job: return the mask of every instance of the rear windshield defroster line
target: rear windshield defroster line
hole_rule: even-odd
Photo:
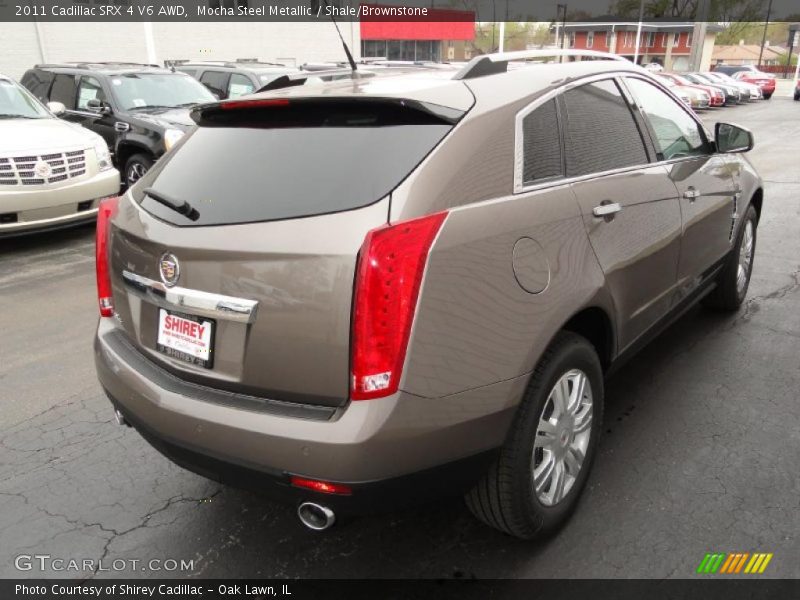
[[[180,226],[203,226],[247,223],[305,217],[344,211],[364,207],[385,197],[408,176],[453,127],[461,113],[447,108],[406,101],[333,101],[326,99],[294,101],[282,105],[223,109],[215,105],[195,112],[199,126],[182,140],[179,148],[156,163],[134,192],[134,198],[146,210],[161,220]],[[178,198],[190,204],[196,212],[196,220],[190,220],[142,192],[146,187],[166,197]]]

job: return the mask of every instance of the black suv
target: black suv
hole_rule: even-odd
[[[158,158],[181,138],[194,124],[189,115],[190,108],[200,103],[215,101],[214,95],[188,75],[155,66],[130,63],[64,63],[58,64],[37,65],[26,72],[21,83],[43,102],[61,102],[66,110],[62,118],[82,125],[99,134],[105,139],[112,152],[113,162],[122,173],[124,185],[132,185],[149,169]]]
[[[238,59],[234,62],[218,61],[204,61],[200,62],[180,61],[168,61],[176,70],[192,76],[203,84],[216,96],[221,100],[238,97],[256,92],[276,79],[284,75],[301,72],[296,68],[277,63],[261,62],[254,59]]]

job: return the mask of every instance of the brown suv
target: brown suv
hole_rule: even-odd
[[[122,423],[129,423],[170,459],[205,476],[279,495],[295,503],[305,525],[324,530],[340,514],[380,510],[438,494],[466,493],[468,506],[484,522],[523,539],[554,528],[572,511],[589,474],[601,428],[604,375],[697,300],[730,311],[740,306],[749,284],[763,194],[761,180],[741,153],[753,147],[749,131],[719,123],[713,137],[685,104],[644,70],[620,59],[518,64],[543,52],[480,56],[460,70],[385,70],[322,84],[294,80],[289,88],[199,107],[192,114],[197,125],[123,197],[103,204],[98,225],[97,270],[100,315],[95,345],[98,376]],[[569,51],[581,57],[612,58],[598,53]]]

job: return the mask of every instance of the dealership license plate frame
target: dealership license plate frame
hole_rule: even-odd
[[[217,321],[213,319],[202,317],[159,307],[158,320],[156,330],[156,348],[158,352],[181,363],[197,366],[208,370],[213,369],[214,363],[214,350],[217,325]],[[167,346],[161,343],[162,315],[166,315],[173,316],[200,324],[211,324],[209,343],[208,359],[203,359],[178,349]]]

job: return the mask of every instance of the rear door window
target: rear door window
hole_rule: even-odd
[[[107,101],[106,96],[101,84],[96,78],[88,76],[82,76],[79,87],[77,108],[80,110],[87,110],[89,100],[99,100],[103,102]]]
[[[249,77],[237,73],[231,74],[228,86],[227,98],[235,98],[255,92],[255,87]]]
[[[562,117],[565,130],[565,141],[567,176],[572,177],[646,164],[648,160],[643,139],[629,106],[616,83],[610,79],[586,84],[567,91],[562,96]]]
[[[48,96],[53,77],[52,73],[38,70],[29,70],[24,76],[21,83],[37,98],[43,102],[49,102]]]
[[[157,162],[134,191],[143,207],[160,219],[179,225],[213,225],[255,222],[302,217],[350,210],[374,203],[390,193],[448,133],[461,113],[457,111],[406,101],[360,101],[292,100],[289,104],[250,109],[223,110],[216,108],[206,110],[198,128],[184,138],[177,149]],[[148,187],[179,202],[188,202],[200,215],[193,221],[164,206],[142,192]]]
[[[200,80],[212,93],[217,95],[221,99],[227,98],[227,86],[229,75],[228,73],[216,71],[206,71],[201,76]]]
[[[63,74],[56,74],[50,93],[50,101],[63,103],[67,110],[74,110],[76,105],[77,82],[75,75]]]

